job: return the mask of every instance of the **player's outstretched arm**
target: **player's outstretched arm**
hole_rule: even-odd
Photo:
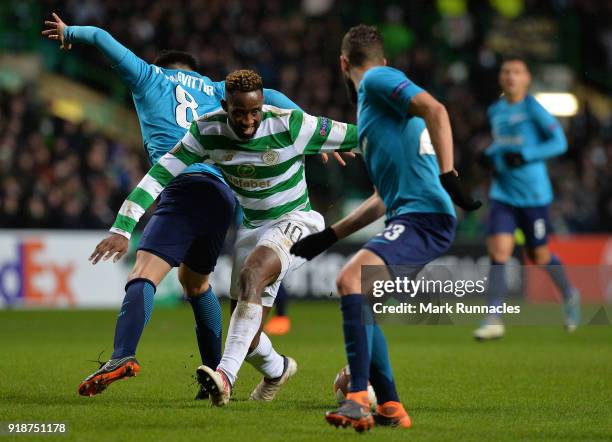
[[[167,185],[188,166],[202,160],[206,157],[204,150],[200,142],[197,123],[193,121],[190,130],[174,148],[160,158],[156,164],[152,167],[123,203],[110,230],[113,234],[98,244],[89,259],[94,265],[101,259],[107,260],[115,255],[114,262],[121,258],[127,250],[128,241],[139,220]]]
[[[191,153],[179,142],[175,148],[160,158],[156,164],[152,167],[123,203],[110,230],[112,234],[97,245],[89,259],[94,265],[102,259],[107,260],[114,257],[113,261],[117,262],[127,251],[131,235],[141,217],[157,198],[164,188],[169,184],[172,179],[190,165],[198,160],[192,161],[195,155]]]
[[[188,166],[202,160],[203,157],[191,151],[187,145],[181,141],[170,151],[161,157],[155,165],[151,168],[133,191],[128,196],[121,207],[114,223],[110,231],[124,236],[129,239],[140,218],[153,203],[167,185]]]
[[[357,127],[351,124],[335,121],[325,117],[317,117],[309,115],[301,111],[294,110],[289,119],[289,129],[290,135],[295,147],[300,150],[303,154],[309,155],[327,152],[350,152],[358,147],[358,140]]]
[[[383,201],[376,192],[352,212],[344,218],[321,232],[308,236],[296,242],[289,251],[293,254],[310,260],[330,247],[339,240],[348,236],[375,221],[385,214],[385,207]]]
[[[339,122],[323,117],[313,117],[317,119],[317,126],[315,130],[315,137],[305,150],[305,154],[320,153],[323,163],[326,165],[329,159],[327,154],[331,152],[335,160],[342,166],[347,166],[340,153],[349,157],[354,158],[356,154],[352,150],[357,148],[358,144],[357,127],[351,124]],[[330,130],[325,130],[325,121],[329,122]],[[318,152],[315,150],[319,148]]]
[[[385,207],[384,203],[376,191],[372,195],[348,215],[336,223],[331,226],[339,240],[349,236],[354,233],[382,217],[385,213]]]
[[[72,43],[80,43],[92,45],[99,49],[111,63],[113,67],[117,69],[123,78],[133,90],[138,88],[151,71],[152,67],[111,36],[108,32],[100,28],[92,26],[67,26],[56,13],[52,13],[53,20],[45,20],[46,29],[42,31],[43,35],[52,40],[56,40],[60,42],[60,48],[67,50],[71,48]]]
[[[163,156],[157,162],[147,173],[123,203],[110,230],[112,234],[98,244],[89,259],[95,265],[101,260],[107,260],[114,257],[113,262],[117,262],[127,251],[131,235],[142,216],[172,179],[189,165],[184,163],[172,152],[182,148],[180,142],[174,149]]]
[[[44,23],[47,28],[42,31],[42,35],[46,36],[49,39],[58,41],[60,44],[60,49],[67,50],[71,49],[72,45],[66,42],[64,32],[67,26],[59,17],[56,13],[52,13],[53,21],[46,20]]]
[[[453,202],[465,210],[475,210],[481,206],[480,201],[475,201],[462,188],[457,173],[454,169],[454,163],[452,133],[448,114],[444,106],[428,93],[413,83],[402,72],[392,69],[381,69],[370,75],[365,74],[360,86],[373,101],[387,110],[395,112],[399,116],[404,117],[406,113],[423,118],[430,136],[433,147],[436,154],[441,174],[440,179],[443,186],[452,198]]]
[[[444,106],[428,93],[423,91],[415,95],[410,102],[410,113],[424,119],[428,131],[437,157],[441,173],[440,178],[441,183],[455,204],[467,211],[471,211],[476,210],[482,206],[482,203],[473,199],[465,190],[462,185],[457,172],[454,168],[454,161],[452,133],[449,116]]]
[[[301,111],[301,108],[294,102],[281,92],[271,89],[264,88],[264,103],[283,109],[292,109]],[[332,154],[336,161],[342,166],[346,166],[346,163],[339,152],[334,151]],[[321,152],[322,160],[324,164],[328,163],[329,158],[327,152]],[[355,154],[351,152],[345,152],[344,154],[349,157],[354,158]]]
[[[432,142],[440,168],[440,173],[443,174],[454,170],[454,159],[452,133],[449,116],[444,105],[443,105],[428,93],[423,91],[417,94],[411,99],[409,110],[411,114],[420,117],[424,120]]]

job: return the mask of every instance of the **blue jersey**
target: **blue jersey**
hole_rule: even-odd
[[[456,216],[451,199],[440,183],[438,162],[423,119],[409,116],[408,111],[412,98],[423,90],[410,81],[402,71],[389,67],[375,67],[365,72],[358,90],[358,129],[360,146],[369,175],[385,205],[387,219],[406,213],[441,213]]]
[[[549,158],[562,154],[567,148],[567,141],[558,121],[541,106],[533,96],[529,95],[519,102],[511,104],[503,97],[489,108],[488,113],[493,135],[493,144],[484,152],[492,161],[496,172],[494,176],[490,192],[490,198],[517,207],[531,207],[547,205],[553,201],[553,193],[545,162]],[[502,155],[507,152],[521,153],[527,164],[510,169],[504,162]]]
[[[64,36],[67,41],[85,43],[96,46],[111,62],[131,90],[141,129],[144,146],[150,163],[155,164],[159,158],[169,151],[184,135],[189,128],[192,121],[205,114],[218,109],[225,94],[224,81],[216,82],[207,77],[192,71],[163,68],[147,63],[117,41],[107,32],[97,27],[85,26],[70,26],[65,28]],[[299,109],[299,107],[280,92],[264,89],[264,102],[285,109]],[[222,180],[224,180],[218,168],[212,165],[198,163],[189,167],[183,173],[203,172],[211,174]]]

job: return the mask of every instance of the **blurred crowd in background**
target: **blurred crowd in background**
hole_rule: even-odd
[[[36,100],[31,89],[24,89],[15,94],[0,91],[0,192],[2,204],[0,211],[0,226],[4,228],[73,228],[106,229],[113,223],[116,210],[132,187],[136,185],[148,168],[140,150],[111,140],[96,131],[87,123],[78,125],[50,116],[43,104]]]
[[[43,0],[37,3],[43,15],[55,11],[69,24],[91,25],[103,28],[145,60],[152,62],[160,49],[182,49],[197,55],[201,73],[219,81],[235,68],[252,67],[262,74],[267,87],[279,89],[309,113],[354,123],[356,110],[349,102],[338,66],[339,47],[344,31],[360,21],[381,26],[390,62],[446,104],[453,126],[458,168],[480,198],[486,199],[488,175],[476,165],[477,155],[491,143],[485,109],[498,97],[497,74],[500,52],[523,53],[535,71],[541,64],[568,64],[576,81],[609,96],[612,61],[612,3],[589,0],[558,0],[544,1],[510,0],[473,1],[461,0],[364,2],[321,0],[286,2],[279,0],[132,0],[85,0],[59,1]],[[0,227],[107,228],[123,199],[148,168],[142,147],[101,135],[86,123],[76,125],[54,118],[36,95],[35,87],[12,92],[0,92]],[[557,232],[612,231],[612,117],[598,115],[583,101],[576,116],[562,120],[570,146],[567,154],[550,162],[549,169],[557,193],[551,219]],[[318,158],[309,159],[308,176],[314,206],[332,219],[340,214],[345,197],[366,197],[372,189],[360,160],[351,161],[345,169],[335,164],[323,165]],[[88,47],[74,45],[70,55],[113,76],[100,54]],[[486,211],[482,210],[461,222],[460,235],[465,238],[482,236]],[[108,85],[84,75],[76,79],[110,95],[118,96]],[[118,94],[126,106],[133,106],[127,88]],[[68,74],[63,63],[51,66],[56,72]]]

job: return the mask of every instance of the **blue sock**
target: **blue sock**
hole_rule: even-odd
[[[504,263],[491,260],[491,265],[489,273],[489,280],[487,296],[489,306],[500,306],[503,302],[508,290],[505,273],[506,268]]]
[[[561,293],[565,301],[571,297],[573,288],[568,280],[562,263],[556,255],[551,255],[551,260],[545,268],[547,272]]]
[[[369,377],[370,359],[370,351],[372,339],[372,325],[367,326],[362,316],[364,309],[369,307],[364,295],[358,294],[341,296],[341,308],[343,319],[343,327],[346,352],[351,374],[351,392],[366,391]]]
[[[139,278],[129,281],[126,285],[126,293],[118,317],[116,325],[114,343],[114,351],[111,357],[113,359],[134,355],[140,338],[144,328],[150,319],[153,308],[153,300],[156,287],[149,279]]]
[[[192,307],[196,324],[196,336],[202,363],[214,369],[218,366],[221,358],[222,336],[222,315],[221,306],[210,285],[208,290],[195,297],[187,297]]]
[[[382,404],[389,401],[393,401],[400,402],[399,397],[397,392],[389,358],[386,340],[382,330],[377,324],[373,325],[372,347],[370,371],[370,381],[377,397],[378,403]]]
[[[281,284],[278,291],[277,295],[275,299],[275,307],[277,316],[286,316],[287,312],[288,299],[288,295],[286,290],[282,284]]]

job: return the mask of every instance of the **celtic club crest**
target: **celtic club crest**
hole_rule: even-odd
[[[262,161],[267,165],[272,165],[277,163],[278,162],[279,154],[278,152],[271,150],[267,151],[262,154]]]

